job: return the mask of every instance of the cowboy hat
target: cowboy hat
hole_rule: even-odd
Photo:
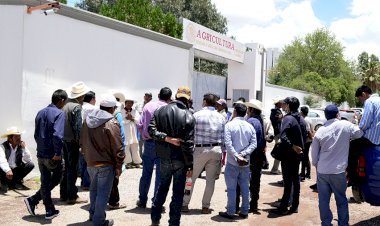
[[[281,96],[276,96],[276,97],[272,99],[274,105],[275,104],[276,104],[280,102],[283,102],[285,98]]]
[[[89,87],[84,84],[84,82],[80,81],[75,83],[67,90],[69,91],[67,91],[69,99],[75,99],[86,94],[87,92],[91,91]]]
[[[10,135],[20,135],[24,133],[26,131],[22,131],[18,130],[19,129],[15,126],[14,126],[7,128],[6,134],[5,132],[1,137],[1,138],[5,138]]]
[[[125,95],[121,92],[116,92],[113,94],[115,97],[115,98],[119,99],[119,102],[124,103],[125,103],[126,97],[125,99]]]
[[[245,102],[245,104],[247,107],[251,107],[258,110],[262,111],[262,102],[256,99],[250,99],[249,102]]]

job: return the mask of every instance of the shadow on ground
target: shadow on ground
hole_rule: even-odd
[[[36,223],[40,223],[42,225],[48,224],[52,224],[52,220],[49,220],[45,219],[45,215],[41,214],[38,214],[34,216],[29,215],[22,217],[23,220],[29,222]]]
[[[380,225],[380,214],[379,216],[373,217],[373,218],[361,221],[355,224],[352,224],[352,226],[376,226]]]

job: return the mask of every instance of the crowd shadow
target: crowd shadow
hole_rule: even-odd
[[[42,225],[48,224],[52,224],[52,220],[51,219],[49,220],[45,219],[45,215],[43,214],[36,214],[35,216],[27,215],[21,218],[25,221],[32,223],[40,223]]]
[[[190,211],[188,212],[181,212],[181,215],[208,215],[213,214],[214,210],[215,209],[210,209],[210,214],[202,214],[202,209],[190,209]]]
[[[147,215],[145,214],[150,214],[151,212],[151,208],[144,208],[136,207],[132,209],[128,209],[123,212],[127,213],[142,214]]]
[[[212,220],[216,222],[232,222],[230,223],[234,222],[237,222],[238,218],[238,217],[233,218],[235,219],[229,219],[222,217],[218,215],[214,215],[216,216],[211,217],[211,221]]]
[[[283,184],[278,182],[271,182],[267,184],[269,184],[269,185],[277,187],[283,187]]]
[[[373,217],[374,218],[364,220],[359,222],[355,224],[352,224],[352,226],[371,226],[380,225],[380,214],[379,216]]]

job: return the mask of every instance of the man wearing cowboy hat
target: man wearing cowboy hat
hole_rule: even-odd
[[[62,110],[65,112],[65,116],[64,143],[63,155],[65,164],[65,168],[62,180],[60,186],[60,197],[61,201],[67,201],[68,204],[82,203],[88,201],[82,199],[77,195],[78,191],[76,186],[77,172],[79,157],[79,144],[80,130],[82,125],[81,106],[83,102],[85,94],[91,90],[84,83],[80,81],[72,85],[68,92],[68,99],[65,105]]]
[[[280,96],[276,96],[273,100],[273,103],[275,107],[272,110],[271,108],[270,120],[272,124],[274,131],[274,137],[275,143],[276,145],[279,141],[280,132],[282,119],[283,118],[283,114],[281,110],[285,98]],[[278,170],[280,163],[280,161],[276,159],[274,159],[274,161],[273,166],[271,170],[271,174],[278,174],[282,173]]]
[[[23,141],[21,139],[21,134],[24,132],[20,132],[17,127],[11,127],[7,129],[6,133],[2,135],[2,138],[7,138],[7,140],[0,145],[0,177],[2,186],[8,185],[9,189],[20,188],[24,188],[22,181],[25,176],[30,173],[34,166],[31,156],[30,152]]]

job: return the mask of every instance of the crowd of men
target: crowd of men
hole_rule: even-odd
[[[76,82],[67,92],[61,89],[54,91],[50,104],[38,112],[35,121],[34,137],[37,144],[37,156],[41,179],[41,187],[35,194],[24,200],[29,214],[34,215],[36,207],[42,199],[48,220],[60,215],[51,198],[51,190],[60,183],[60,200],[71,204],[88,202],[79,196],[76,184],[79,165],[82,189],[90,191],[89,220],[95,225],[113,225],[113,219],[106,219],[106,208],[115,209],[126,208],[120,201],[118,185],[123,165],[127,168],[142,168],[137,207],[146,208],[153,171],[156,167],[154,191],[152,199],[151,220],[153,226],[159,226],[169,188],[173,180],[169,217],[169,226],[180,225],[181,212],[190,212],[188,207],[198,177],[206,171],[206,184],[201,204],[201,214],[209,214],[215,183],[224,164],[224,174],[227,190],[227,204],[225,212],[219,212],[219,216],[230,219],[247,218],[249,213],[259,213],[258,206],[262,169],[268,169],[268,162],[266,158],[267,142],[275,141],[275,146],[281,153],[271,169],[272,174],[282,173],[284,189],[280,204],[271,212],[281,215],[298,213],[300,198],[300,182],[310,177],[309,147],[311,147],[312,165],[316,167],[321,225],[331,225],[332,215],[329,205],[332,192],[337,202],[339,225],[348,225],[349,218],[347,198],[345,194],[347,187],[346,170],[347,166],[349,183],[355,183],[356,178],[354,157],[359,151],[358,144],[366,146],[380,145],[380,98],[367,85],[357,88],[356,96],[364,105],[364,113],[358,126],[347,121],[339,120],[339,111],[336,105],[328,105],[324,110],[327,121],[318,131],[314,131],[307,117],[308,107],[302,107],[299,113],[300,101],[295,97],[275,98],[269,122],[262,114],[263,108],[259,100],[253,99],[246,101],[242,98],[233,104],[233,113],[228,112],[226,101],[215,94],[208,93],[203,96],[203,108],[195,113],[191,108],[191,90],[185,86],[179,87],[172,101],[172,89],[163,87],[158,94],[158,101],[151,101],[152,93],[146,93],[140,111],[133,108],[134,100],[126,98],[122,93],[103,94],[100,99],[99,108],[95,107],[96,98],[94,92],[82,82]],[[8,139],[0,147],[1,183],[13,188],[23,188],[22,179],[34,168],[29,150],[21,139],[22,132],[11,126],[3,136]],[[190,183],[191,189],[185,194],[185,183]],[[139,150],[139,140],[143,141],[143,151]],[[281,163],[281,173],[278,168]]]

